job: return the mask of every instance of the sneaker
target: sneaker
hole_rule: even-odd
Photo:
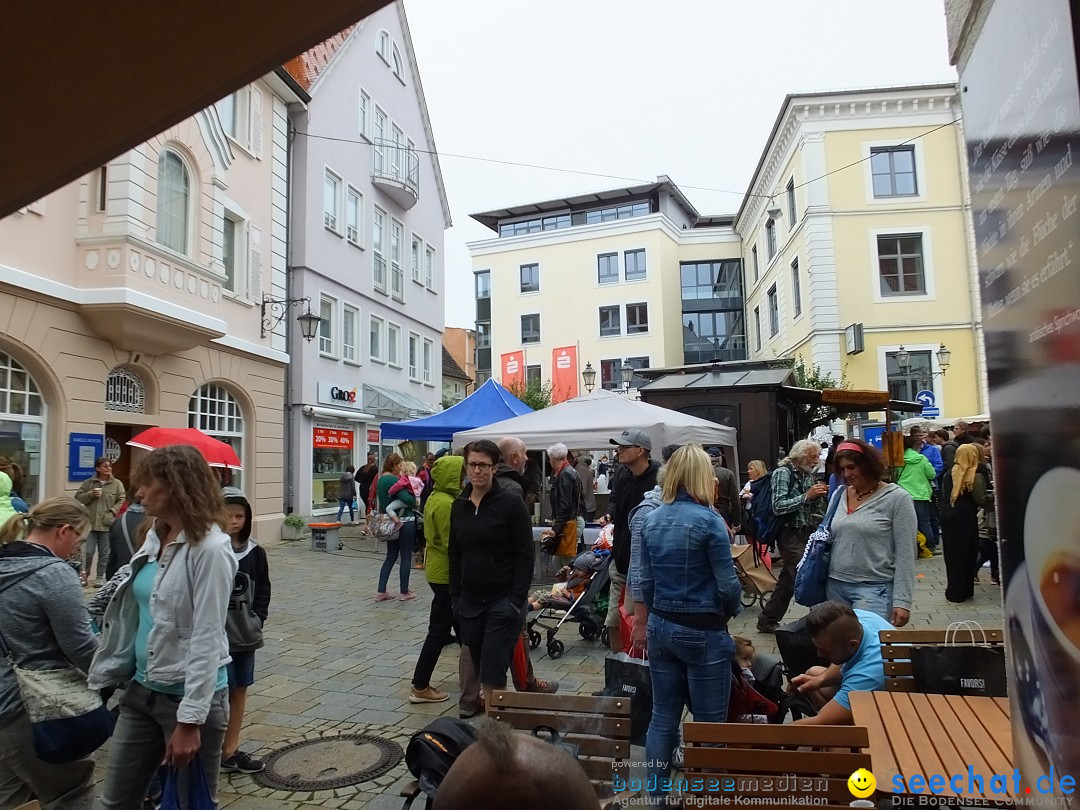
[[[480,704],[479,706],[473,707],[465,707],[459,706],[459,719],[469,719],[483,713],[485,709],[484,705]]]
[[[402,601],[408,601],[412,600],[416,598],[416,594],[411,591],[405,591],[400,594],[399,599]]]
[[[770,634],[774,633],[778,626],[778,624],[775,624],[758,622],[756,626],[757,631],[760,633]]]
[[[674,750],[672,754],[671,763],[670,762],[672,768],[680,770],[685,770],[684,747],[683,745],[679,745]]]
[[[448,693],[442,692],[429,685],[421,691],[412,686],[410,690],[409,702],[414,704],[423,703],[437,703],[447,701],[449,697]]]
[[[536,693],[544,693],[549,694],[557,692],[559,687],[559,682],[555,680],[547,680],[536,678],[526,691]]]
[[[221,764],[221,770],[224,772],[236,772],[248,774],[252,774],[260,772],[265,769],[265,764],[242,750],[238,750],[232,757],[222,759]]]
[[[386,592],[378,592],[375,597],[375,601],[379,602],[386,601],[394,599],[392,595]]]

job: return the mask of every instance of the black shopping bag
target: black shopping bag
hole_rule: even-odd
[[[631,704],[631,744],[644,746],[646,736],[652,713],[652,700],[651,673],[648,660],[643,658],[634,658],[624,652],[609,654],[605,659],[605,685],[604,694],[613,696],[622,695],[629,696]]]
[[[953,645],[949,646],[914,646],[911,651],[912,672],[916,690],[924,693],[972,696],[1007,697],[1005,653],[1003,646]]]

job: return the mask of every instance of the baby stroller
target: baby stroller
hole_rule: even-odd
[[[578,555],[571,565],[571,573],[566,580],[569,587],[573,581],[578,584],[587,583],[579,596],[571,601],[553,599],[547,602],[527,624],[529,642],[532,649],[540,647],[542,636],[537,626],[546,630],[548,656],[553,659],[560,658],[565,650],[564,642],[554,637],[567,621],[578,622],[581,638],[590,641],[600,638],[605,644],[607,631],[603,625],[605,617],[599,611],[596,605],[598,598],[607,591],[609,583],[608,569],[611,559],[610,554],[598,554],[591,550]],[[545,624],[543,620],[557,622],[554,624]]]
[[[751,540],[748,544],[731,546],[734,566],[742,588],[742,606],[750,607],[757,603],[763,609],[776,585],[776,578],[771,569],[771,562],[767,558],[767,551],[763,553],[756,541]]]
[[[788,681],[815,666],[829,667],[829,662],[818,655],[815,645],[805,627],[805,616],[776,629],[774,636],[783,664],[784,675]],[[791,711],[793,718],[797,719],[801,716],[813,716],[818,713],[809,700],[800,695],[785,695],[785,709]]]

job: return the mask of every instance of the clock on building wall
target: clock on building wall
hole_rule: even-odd
[[[852,355],[860,353],[864,351],[863,323],[855,323],[845,328],[845,337],[846,351],[848,355]]]
[[[104,456],[108,459],[110,463],[116,463],[122,454],[122,446],[114,439],[106,437],[104,451]]]

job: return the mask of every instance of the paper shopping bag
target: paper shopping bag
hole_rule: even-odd
[[[640,657],[632,657],[624,652],[609,654],[605,659],[605,684],[604,695],[629,695],[631,706],[631,743],[635,745],[644,745],[646,736],[652,713],[652,699],[651,676],[648,660]]]

